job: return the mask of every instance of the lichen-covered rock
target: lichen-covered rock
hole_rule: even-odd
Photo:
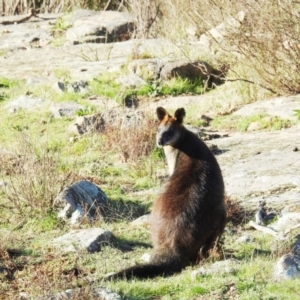
[[[54,202],[54,206],[60,206],[60,204],[64,204],[64,208],[58,213],[58,217],[63,218],[70,218],[70,224],[76,224],[85,214],[91,220],[100,214],[100,208],[105,206],[107,203],[107,197],[105,193],[98,187],[90,181],[83,180],[78,182],[71,185],[63,190],[57,197]]]

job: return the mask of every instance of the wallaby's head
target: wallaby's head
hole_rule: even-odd
[[[159,124],[156,139],[157,143],[157,147],[172,146],[179,140],[181,132],[182,124],[183,120],[185,116],[185,112],[184,108],[181,108],[177,109],[173,117],[170,115],[168,113],[164,108],[160,107],[158,107],[156,111],[157,115],[157,117],[160,123]]]

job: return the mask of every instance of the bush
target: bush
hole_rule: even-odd
[[[51,150],[47,149],[47,145],[41,145],[36,141],[32,141],[25,133],[11,153],[0,157],[0,175],[7,184],[4,192],[6,201],[3,206],[6,210],[8,215],[12,216],[15,212],[19,215],[29,217],[38,215],[41,217],[48,215],[53,205],[53,200],[69,181],[68,174],[60,174],[59,168],[60,162],[60,155]]]

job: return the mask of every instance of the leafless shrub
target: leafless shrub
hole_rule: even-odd
[[[147,38],[157,36],[157,33],[153,26],[156,22],[157,23],[162,12],[161,9],[163,1],[159,0],[145,0],[141,1],[137,0],[128,0],[126,1],[132,12],[135,16],[137,20],[137,24],[136,35],[137,38]]]
[[[25,135],[24,135],[14,150],[15,154],[15,159],[7,160],[5,157],[0,159],[1,166],[0,173],[7,185],[4,191],[6,201],[3,205],[7,210],[8,214],[17,213],[24,216],[32,215],[37,212],[41,215],[46,214],[51,207],[55,198],[62,188],[71,180],[67,174],[64,175],[59,173],[59,154],[56,154],[47,148],[47,145],[44,145],[40,148],[36,145]]]
[[[225,202],[227,210],[227,222],[231,222],[234,226],[238,226],[246,222],[249,217],[249,212],[248,212],[237,202],[232,200],[227,196],[226,195]]]
[[[102,152],[116,153],[121,156],[116,158],[124,162],[130,161],[133,162],[138,160],[140,157],[149,155],[154,148],[155,144],[155,120],[146,115],[140,115],[132,116],[130,120],[127,120],[123,118],[116,119],[111,123],[106,125],[106,128],[103,134]]]
[[[233,2],[228,0],[220,1],[209,0],[201,1],[193,0],[189,2],[189,9],[183,11],[184,16],[182,18],[197,27],[199,36],[204,33],[215,43],[215,49],[220,49],[219,53],[230,66],[231,70],[231,76],[230,80],[243,80],[250,83],[258,85],[276,94],[292,94],[300,92],[299,62],[300,50],[299,34],[300,30],[299,22],[300,14],[300,7],[298,3],[294,1],[278,1],[274,2],[261,0],[256,1],[246,0]]]

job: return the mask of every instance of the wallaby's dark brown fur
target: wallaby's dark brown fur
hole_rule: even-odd
[[[226,210],[224,200],[224,187],[222,175],[218,164],[214,156],[204,142],[182,125],[186,110],[182,108],[176,110],[174,117],[170,116],[164,108],[160,107],[156,109],[159,122],[157,136],[157,145],[164,148],[168,164],[170,177],[155,202],[151,214],[151,234],[154,250],[149,263],[131,267],[109,276],[106,278],[129,278],[133,276],[141,278],[154,277],[160,275],[168,275],[180,271],[189,264],[197,262],[200,255],[207,256],[209,250],[213,247],[223,231],[226,223]]]

